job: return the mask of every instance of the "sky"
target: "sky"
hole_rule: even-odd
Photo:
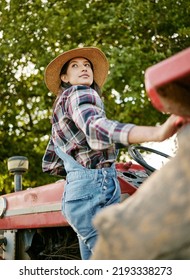
[[[141,145],[144,146],[149,147],[151,148],[162,152],[172,157],[173,155],[174,157],[177,147],[177,142],[176,135],[174,135],[174,136],[162,142],[145,143]],[[148,154],[143,156],[147,163],[157,169],[160,169],[164,164],[168,162],[169,159],[166,158],[155,154]]]

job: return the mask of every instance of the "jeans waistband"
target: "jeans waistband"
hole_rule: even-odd
[[[104,162],[106,163],[100,163],[96,165],[95,169],[109,168],[111,167],[112,163],[108,162]]]

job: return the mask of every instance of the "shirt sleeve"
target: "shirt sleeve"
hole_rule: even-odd
[[[78,128],[80,128],[86,136],[87,141],[90,147],[95,150],[101,150],[109,148],[112,145],[118,143],[127,146],[128,144],[128,134],[130,130],[135,124],[131,124],[121,123],[120,122],[107,119],[105,113],[103,104],[100,97],[97,92],[92,89],[88,87],[82,86],[74,87],[72,94],[70,94],[65,105],[66,110],[73,120]]]

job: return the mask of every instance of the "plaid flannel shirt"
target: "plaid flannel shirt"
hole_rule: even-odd
[[[121,144],[127,146],[128,132],[135,125],[131,124],[125,124],[115,121],[106,119],[103,102],[96,91],[89,87],[80,85],[82,86],[73,86],[63,92],[58,101],[53,112],[52,123],[52,133],[42,161],[42,168],[43,172],[47,172],[53,175],[66,176],[63,161],[56,155],[54,147],[59,146],[65,154],[66,152],[82,165],[88,168],[95,168],[98,163],[105,162],[113,162],[116,160],[118,152],[116,148],[116,144]]]

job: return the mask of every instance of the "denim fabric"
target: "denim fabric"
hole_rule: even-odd
[[[56,154],[64,161],[64,165],[67,172],[67,176],[62,201],[62,212],[65,217],[71,226],[76,232],[79,240],[80,250],[82,259],[89,259],[92,253],[97,237],[97,232],[92,223],[93,218],[100,210],[109,205],[120,202],[120,188],[114,164],[109,168],[95,169],[87,169],[74,160],[72,157],[67,154],[62,152],[59,147],[56,147]]]

